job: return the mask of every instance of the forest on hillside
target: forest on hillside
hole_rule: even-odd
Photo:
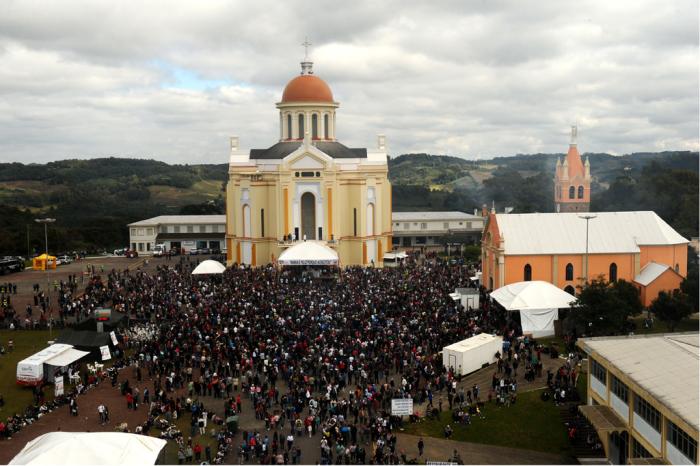
[[[208,214],[223,213],[227,165],[173,165],[151,160],[107,158],[86,160],[67,160],[43,164],[0,163],[0,254],[25,255],[44,249],[43,228],[33,221],[39,217],[53,217],[58,221],[49,228],[49,242],[55,252],[82,250],[112,249],[125,246],[128,240],[127,223],[159,215],[174,214]],[[458,210],[470,213],[484,204],[490,207],[493,203],[499,211],[510,206],[516,212],[553,212],[553,174],[558,154],[521,155],[474,161],[456,157],[421,154],[408,154],[390,159],[389,172],[393,188],[393,210],[398,211],[421,210]],[[585,154],[590,157],[593,179],[592,211],[629,210],[653,210],[687,238],[698,235],[698,152],[665,152],[614,156],[607,154]]]

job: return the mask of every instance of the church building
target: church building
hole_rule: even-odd
[[[554,192],[556,212],[588,212],[590,207],[590,184],[591,180],[590,171],[590,164],[587,157],[583,164],[577,148],[577,127],[572,125],[571,132],[571,141],[568,152],[563,162],[559,159],[557,161],[554,181],[555,189],[555,194]]]
[[[228,264],[241,263],[255,266],[275,262],[284,250],[300,241],[319,241],[337,251],[340,265],[380,265],[384,253],[391,250],[392,213],[387,151],[384,135],[378,136],[376,149],[349,148],[337,140],[336,111],[339,106],[328,84],[314,74],[312,62],[306,56],[301,65],[301,74],[288,82],[276,107],[279,111],[279,141],[267,148],[245,151],[240,148],[238,137],[232,137],[226,200],[226,239]]]

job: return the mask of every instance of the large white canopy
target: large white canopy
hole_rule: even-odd
[[[74,432],[52,432],[40,436],[29,442],[8,464],[27,465],[118,465],[143,464],[155,464],[159,453],[168,442],[164,440],[152,437],[134,434],[114,432],[98,432],[94,433]]]
[[[205,260],[198,265],[192,272],[193,275],[206,274],[222,274],[226,270],[225,266],[217,261],[213,260]]]
[[[304,241],[298,243],[282,252],[278,260],[279,265],[338,265],[338,254],[332,249],[321,242],[311,241]]]
[[[569,308],[575,297],[551,284],[543,281],[528,281],[510,284],[493,291],[490,296],[507,310],[512,311],[520,311],[521,325],[523,333],[528,333],[536,337],[541,337],[554,335],[554,321],[558,319],[558,308]]]
[[[507,310],[529,310],[550,309],[569,308],[575,297],[570,294],[547,282],[541,281],[527,281],[510,284],[493,291],[490,296],[500,304]]]

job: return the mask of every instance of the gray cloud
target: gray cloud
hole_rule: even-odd
[[[238,134],[244,147],[267,147],[278,137],[277,102],[287,81],[298,74],[304,35],[310,36],[316,73],[328,82],[341,106],[338,115],[339,139],[351,146],[373,146],[377,132],[387,134],[391,154],[417,151],[449,154],[472,158],[518,153],[565,151],[569,123],[579,121],[582,151],[622,153],[647,150],[698,149],[698,4],[695,0],[602,2],[591,0],[553,2],[485,1],[401,2],[287,2],[171,1],[139,2],[7,0],[0,9],[0,161],[45,161],[73,157],[123,156],[151,157],[170,162],[221,163],[227,161],[227,136]]]

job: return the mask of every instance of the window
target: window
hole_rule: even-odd
[[[287,117],[287,139],[291,139],[292,137],[292,116],[288,114]]]
[[[357,210],[355,207],[353,210],[353,228],[354,236],[357,236]]]
[[[628,402],[628,387],[616,377],[613,374],[611,382],[611,391],[620,399],[626,403]]]
[[[449,222],[444,222],[443,225],[443,229],[447,230],[448,228],[449,230]]]
[[[565,280],[570,281],[574,280],[574,268],[572,264],[568,263],[566,266],[565,276]]]
[[[531,281],[532,279],[532,268],[530,264],[526,264],[524,267],[524,281]]]
[[[180,233],[180,227],[179,225],[175,225],[174,228],[174,233]]]
[[[573,286],[569,285],[565,287],[564,290],[565,291],[570,294],[570,295],[575,296],[575,290]]]
[[[633,438],[632,447],[632,458],[651,458],[652,456],[644,447],[643,445],[638,442],[635,438]]]
[[[167,231],[167,227],[162,225],[158,227],[158,232],[161,233],[166,233]]]
[[[609,282],[613,282],[617,281],[617,267],[616,263],[611,263],[609,269]]]
[[[312,138],[314,139],[318,139],[318,115],[313,113],[312,118]]]
[[[697,459],[697,442],[692,438],[683,430],[669,420],[667,423],[667,440],[673,445],[689,459],[690,459],[692,463],[696,463]]]
[[[131,228],[131,234],[132,236],[136,236],[136,232],[138,230],[135,228]]]
[[[305,115],[302,114],[298,115],[298,138],[303,140],[304,136],[304,116]]]
[[[194,231],[194,226],[192,225],[188,225],[187,228],[187,233],[193,233]]]
[[[400,226],[400,223],[395,223],[395,226],[398,227]]]
[[[324,116],[324,137],[325,139],[329,139],[329,116],[330,115],[326,114]]]
[[[406,230],[410,229],[410,223],[406,222],[408,223],[404,223],[404,229]]]
[[[147,243],[146,244],[146,251],[150,251],[151,249],[151,243],[149,242]]]
[[[416,240],[416,244],[422,245],[426,244],[426,237],[422,236],[418,236],[414,239]]]
[[[647,422],[651,426],[658,432],[660,432],[660,415],[658,411],[639,395],[635,395],[634,400],[634,412]]]
[[[144,243],[138,243],[138,251],[141,252],[144,250]]]
[[[676,273],[679,273],[679,265],[680,264],[676,263],[674,269]]]
[[[312,171],[304,171],[302,172],[301,173],[301,177],[314,177],[315,175],[316,174]]]
[[[153,235],[153,228],[147,228],[147,235]]]
[[[606,379],[607,370],[599,363],[595,360],[591,358],[591,375],[603,384],[607,384]]]
[[[261,229],[261,237],[265,237],[265,224],[264,213],[264,209],[261,209],[260,213]]]
[[[584,188],[583,186],[579,186],[578,189],[578,197],[579,199],[583,199],[584,195]]]
[[[205,226],[203,225],[199,225],[198,228],[198,232],[200,233],[204,233],[205,231]]]
[[[422,222],[420,228],[423,229],[427,229],[427,223],[424,222],[423,224]]]
[[[569,189],[569,197],[570,199],[574,199],[575,197],[575,189],[572,185]]]

